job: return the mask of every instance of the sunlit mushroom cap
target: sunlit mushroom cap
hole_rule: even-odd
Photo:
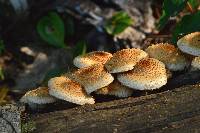
[[[173,45],[166,43],[162,43],[154,45],[148,47],[145,51],[150,55],[148,56],[159,60],[163,62],[169,70],[174,71],[184,70],[185,67],[189,65],[189,63],[182,53]]]
[[[185,53],[196,56],[200,56],[200,32],[194,32],[192,33],[187,35],[178,40],[177,45],[180,50]]]
[[[87,67],[92,65],[102,63],[100,64],[105,64],[107,61],[108,60],[112,57],[112,54],[107,52],[99,51],[93,51],[95,52],[86,53],[88,54],[78,56],[74,58],[73,63],[76,67],[80,68]]]
[[[148,54],[142,50],[134,48],[130,49],[125,49],[118,51],[117,52],[113,54],[113,56],[110,60],[106,62],[105,66],[107,70],[111,73],[115,73],[124,72],[130,70],[132,70],[136,64],[138,62],[142,59],[148,56]]]
[[[119,97],[128,97],[132,95],[133,91],[133,89],[127,87],[122,85],[119,81],[115,80],[115,81],[111,83],[111,84],[96,91],[96,94],[109,95],[113,95]]]
[[[200,70],[200,57],[195,57],[192,61],[191,65],[193,70]]]
[[[113,76],[105,70],[104,66],[101,64],[95,64],[97,65],[88,66],[90,67],[81,68],[71,74],[70,78],[76,81],[82,85],[88,94],[90,94],[90,93],[108,85],[114,80]]]
[[[137,89],[140,90],[151,90],[159,88],[167,83],[167,78],[165,66],[163,63],[156,59],[152,58],[148,58],[141,60],[134,68],[134,69],[130,71],[124,73],[118,74],[117,78],[122,84],[131,88]]]
[[[88,104],[93,104],[95,103],[94,99],[90,96],[86,94],[86,93],[79,83],[76,82],[66,77],[60,76],[62,77],[57,77],[50,79],[48,83],[49,91],[50,95],[51,95],[59,99],[66,100],[66,101],[81,105]]]
[[[52,103],[56,101],[57,100],[53,97],[49,95],[49,89],[46,87],[39,87],[39,88],[29,91],[20,99],[20,102],[27,103],[43,104]]]

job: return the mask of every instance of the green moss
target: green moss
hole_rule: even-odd
[[[22,123],[22,133],[28,133],[32,132],[36,129],[36,125],[34,121],[29,121],[26,123]]]

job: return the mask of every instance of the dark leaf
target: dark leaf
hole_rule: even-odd
[[[200,0],[188,0],[188,1],[192,7],[194,9],[198,8],[200,5]]]
[[[163,4],[163,8],[162,15],[159,20],[159,22],[157,26],[157,27],[160,31],[166,24],[169,18],[174,16],[176,15],[183,10],[187,2],[187,0],[164,0]]]
[[[189,15],[185,15],[181,20],[176,26],[173,32],[173,35],[172,42],[176,43],[177,40],[179,35],[184,35],[192,32],[199,31],[200,31],[200,11],[199,11],[194,14]]]
[[[47,73],[45,76],[45,78],[43,80],[43,84],[46,85],[47,85],[48,81],[52,78],[58,76],[59,76],[64,73],[65,73],[65,71],[60,69],[53,69],[48,72]]]
[[[85,54],[87,49],[86,44],[86,42],[84,41],[79,41],[76,45],[73,50],[73,54],[75,58],[76,56],[80,55],[84,55]]]
[[[64,40],[64,35],[65,37],[64,30],[64,25],[63,21],[57,13],[51,12],[46,16],[45,16],[39,20],[38,24],[37,25],[37,30],[39,34],[44,41],[48,42],[48,44],[56,47],[61,48],[65,47]]]

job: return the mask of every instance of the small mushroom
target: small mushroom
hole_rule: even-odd
[[[148,56],[159,60],[165,64],[166,68],[167,68],[172,71],[179,71],[184,70],[185,67],[189,66],[189,62],[179,50],[180,49],[177,49],[174,45],[166,43],[158,43],[160,44],[156,44],[151,46],[149,46],[145,51],[150,55]]]
[[[134,69],[133,70],[123,73],[117,75],[117,79],[124,85],[134,89],[141,90],[151,90],[156,89],[161,87],[167,83],[167,76],[165,66],[163,63],[156,59],[152,58],[147,58],[142,60],[134,67]]]
[[[177,43],[178,48],[183,52],[194,56],[200,56],[200,32],[194,32],[192,33],[187,35],[178,40]]]
[[[106,86],[113,82],[114,79],[112,75],[106,71],[103,65],[104,64],[95,64],[97,65],[88,66],[90,67],[81,68],[76,71],[71,73],[71,77],[70,75],[67,76],[73,80],[81,84],[84,88],[88,94],[89,94],[94,91],[96,91],[96,90]]]
[[[109,95],[113,95],[119,97],[128,97],[132,95],[133,91],[133,89],[127,87],[122,85],[119,81],[115,80],[113,81],[115,82],[113,82],[109,85],[100,89],[96,91],[96,94]]]
[[[66,77],[60,76],[62,77],[57,77],[53,78],[48,81],[49,93],[51,95],[59,99],[66,100],[66,101],[81,105],[88,104],[93,104],[95,103],[94,99],[90,96],[86,94],[86,93],[79,83],[76,82]]]
[[[191,71],[200,70],[200,57],[197,57],[193,58],[191,65]]]
[[[133,69],[137,62],[138,62],[142,59],[147,57],[149,55],[144,51],[139,49],[133,48],[131,49],[125,49],[118,51],[117,52],[113,54],[113,56],[110,60],[106,62],[105,66],[106,68],[109,72],[110,73],[116,73],[128,71]]]
[[[38,87],[38,88],[27,92],[20,100],[20,102],[24,103],[28,103],[29,106],[33,109],[37,108],[37,105],[40,105],[52,103],[56,101],[56,98],[53,97],[49,95],[49,91],[48,87]]]
[[[93,51],[95,52],[86,53],[88,54],[78,56],[74,58],[73,63],[76,67],[81,68],[90,66],[96,64],[105,64],[107,61],[108,60],[112,57],[112,54],[107,52],[99,51]]]

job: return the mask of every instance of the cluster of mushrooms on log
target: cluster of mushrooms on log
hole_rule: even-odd
[[[134,90],[151,90],[158,89],[166,84],[168,79],[172,77],[172,72],[177,71],[182,71],[186,69],[192,71],[200,68],[200,32],[195,32],[185,36],[178,40],[176,48],[173,44],[165,43],[154,44],[143,50],[135,48],[125,49],[120,50],[113,54],[107,52],[101,51],[95,51],[82,55],[78,56],[74,58],[73,63],[77,68],[75,71],[69,72],[59,77],[51,78],[48,82],[48,87],[40,87],[34,90],[28,91],[20,100],[21,102],[26,103],[30,105],[35,104],[43,104],[52,103],[57,101],[57,99],[61,99],[66,101],[80,105],[89,104],[95,104],[95,99],[90,95],[93,93],[104,95],[112,95],[118,97],[127,97],[131,96]]]

